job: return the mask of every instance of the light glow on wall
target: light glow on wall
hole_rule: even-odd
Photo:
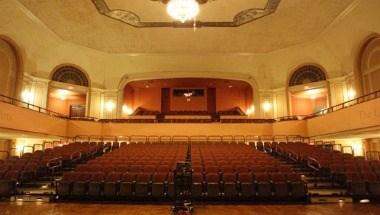
[[[57,92],[59,96],[60,99],[62,100],[66,100],[68,95],[69,95],[69,91],[67,90],[61,89],[60,88]]]
[[[112,112],[115,108],[115,103],[113,101],[109,101],[105,103],[105,108],[108,112]]]
[[[351,88],[347,90],[346,100],[348,100],[346,101],[352,100],[356,98],[356,91],[353,89]]]
[[[123,105],[122,109],[123,113],[127,114],[128,115],[132,115],[134,111],[132,111],[134,110],[126,105]]]
[[[353,147],[352,148],[352,150],[354,154],[354,156],[364,156],[364,148],[362,139],[358,138],[351,138],[347,139],[341,139],[335,140],[335,143],[340,144],[344,147],[347,146]]]
[[[264,103],[263,101],[262,107],[264,112],[269,112],[272,108],[272,104],[270,102],[266,101]]]
[[[310,99],[315,100],[320,93],[320,90],[318,89],[309,89],[311,90],[307,90],[306,92],[309,96]]]
[[[34,103],[34,98],[35,96],[33,92],[28,90],[24,90],[21,95],[23,101],[27,103],[32,104]]]
[[[249,115],[251,115],[255,113],[255,107],[256,106],[252,105],[246,110],[246,114]]]

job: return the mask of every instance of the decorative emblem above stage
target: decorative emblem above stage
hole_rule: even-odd
[[[264,17],[270,15],[276,11],[281,1],[282,0],[267,0],[265,7],[261,8],[256,8],[254,4],[252,8],[248,8],[241,11],[234,15],[233,19],[229,21],[211,21],[203,20],[171,21],[143,21],[140,15],[136,13],[125,8],[121,9],[111,9],[106,1],[107,0],[91,0],[94,4],[99,13],[105,16],[125,23],[131,26],[138,28],[147,28],[170,27],[188,28],[197,27],[197,28],[204,27],[238,27],[249,23],[253,21]],[[195,0],[199,5],[212,4],[213,2],[219,0]],[[164,4],[168,4],[171,0],[149,0],[159,3]],[[129,5],[126,2],[125,5]],[[234,1],[230,1],[231,3]]]

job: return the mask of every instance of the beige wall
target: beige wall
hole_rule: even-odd
[[[8,104],[0,102],[0,128],[10,129],[15,130],[31,132],[36,133],[53,135],[58,136],[66,136],[67,128],[66,130],[67,124],[66,120],[54,117],[41,113],[40,113],[23,108]]]
[[[307,135],[307,122],[303,120],[301,121],[288,121],[273,123],[273,131],[272,135],[274,136],[279,135],[298,135],[306,137]]]
[[[188,123],[184,124],[178,123],[169,123],[147,124],[126,124],[108,123],[104,123],[103,126],[103,134],[110,135],[145,135],[178,136],[195,136],[204,135],[209,136],[216,135],[220,136],[227,135],[272,135],[272,124],[232,124],[210,123],[205,124],[201,123],[190,124]]]
[[[3,139],[5,140],[1,139],[0,140],[0,151],[9,152],[11,147],[12,142],[11,140]],[[0,160],[4,160],[7,156],[7,154],[2,152],[0,154]]]
[[[339,132],[348,131],[352,131],[365,128],[374,128],[380,126],[380,98],[354,106],[337,111],[326,115],[314,118],[307,120],[307,128],[309,137],[332,134]]]

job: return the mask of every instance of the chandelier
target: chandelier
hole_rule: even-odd
[[[167,12],[172,18],[181,22],[184,23],[187,21],[194,19],[198,14],[200,9],[199,7],[199,3],[195,0],[170,0],[167,5]]]

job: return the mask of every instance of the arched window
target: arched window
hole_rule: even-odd
[[[326,76],[324,72],[319,68],[315,66],[307,65],[309,66],[304,66],[300,68],[296,71],[294,72],[289,81],[289,86],[293,86],[307,84],[309,83],[322,81],[326,80]]]
[[[83,72],[76,68],[71,66],[63,66],[56,70],[53,75],[52,78],[53,81],[61,82],[71,84],[88,87],[88,80],[86,76]]]
[[[362,84],[363,86],[364,94],[366,94],[380,90],[380,36],[370,38],[363,48],[360,64],[360,68]]]

